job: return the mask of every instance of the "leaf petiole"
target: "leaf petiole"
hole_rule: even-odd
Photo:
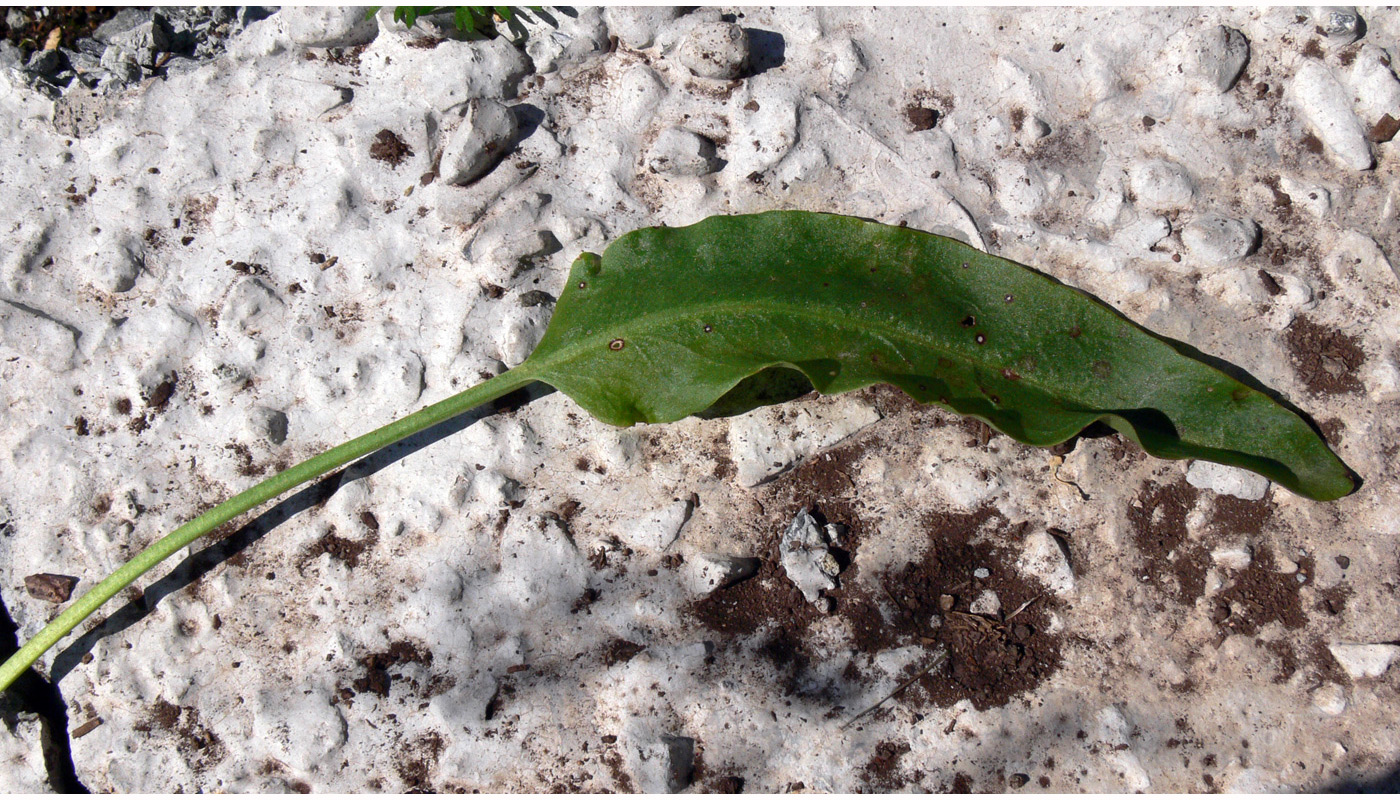
[[[410,436],[527,386],[536,380],[524,370],[510,370],[462,392],[330,449],[285,470],[240,493],[178,528],[146,548],[105,579],[89,590],[0,666],[0,691],[7,689],[41,656],[115,595],[149,570],[201,537],[242,514],[299,486]]]

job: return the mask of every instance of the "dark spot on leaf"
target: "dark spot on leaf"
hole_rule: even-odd
[[[961,322],[962,326],[968,328],[975,326],[976,322],[975,316],[971,315],[967,315]]]
[[[985,344],[986,340],[986,336],[982,334],[977,334],[975,338],[976,343],[980,345]]]
[[[1002,369],[1002,375],[1009,380],[1018,380],[1022,378],[1016,371],[1009,367],[1007,367]]]
[[[1005,302],[1009,303],[1013,302],[1014,298],[1013,294],[1008,294],[1004,297]]]
[[[580,290],[588,288],[587,287],[587,282],[585,281],[580,281],[577,285]]]
[[[1111,376],[1112,368],[1108,361],[1098,360],[1092,363],[1090,369],[1092,375],[1101,380],[1108,380]]]
[[[705,333],[709,333],[713,331],[713,327],[709,324],[705,324],[702,329]]]
[[[1071,338],[1078,338],[1082,335],[1082,331],[1080,327],[1076,325],[1070,329],[1069,334]]]
[[[1249,391],[1244,387],[1239,387],[1232,391],[1232,399],[1238,402],[1243,400],[1249,395]]]
[[[625,346],[625,340],[618,338],[609,342],[609,349],[615,351],[621,351]]]

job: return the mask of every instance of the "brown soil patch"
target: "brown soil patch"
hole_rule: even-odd
[[[1136,503],[1128,507],[1127,514],[1134,542],[1144,561],[1144,578],[1169,596],[1189,605],[1204,594],[1205,572],[1209,565],[1209,554],[1202,545],[1188,541],[1186,518],[1197,502],[1199,491],[1181,479],[1171,484],[1144,484]]]
[[[1261,549],[1252,560],[1250,564],[1217,599],[1216,621],[1221,630],[1227,633],[1253,635],[1269,623],[1277,621],[1290,631],[1302,628],[1307,622],[1299,596],[1299,589],[1312,580],[1310,561],[1300,561],[1298,572],[1291,574],[1279,573],[1272,550]]]
[[[387,129],[383,129],[377,133],[373,142],[370,147],[370,158],[384,162],[393,167],[398,167],[407,159],[414,155],[412,149],[395,133]]]
[[[1360,391],[1363,387],[1357,375],[1367,358],[1356,338],[1334,329],[1321,326],[1308,317],[1299,315],[1285,331],[1285,341],[1295,368],[1304,384],[1314,393],[1332,395]]]

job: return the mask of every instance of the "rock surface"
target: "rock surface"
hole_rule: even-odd
[[[336,26],[296,33],[291,14],[253,8],[131,10],[94,38],[63,44],[62,59],[0,44],[0,230],[0,597],[21,641],[74,600],[26,588],[27,576],[75,577],[78,595],[151,540],[283,467],[519,364],[540,339],[573,260],[640,226],[685,226],[712,214],[801,207],[951,234],[1089,292],[1137,323],[1227,363],[1304,411],[1365,484],[1335,504],[1308,502],[1247,472],[1145,456],[1129,439],[1097,429],[1046,452],[884,388],[798,399],[738,416],[614,430],[540,386],[400,444],[230,526],[150,573],[101,612],[109,622],[66,640],[35,668],[57,682],[40,709],[0,709],[0,787],[46,789],[45,737],[92,791],[405,792],[819,791],[1288,792],[1394,788],[1396,548],[1400,505],[1396,141],[1384,139],[1400,14],[1381,8],[1330,28],[1331,12],[1287,9],[740,8],[650,11],[587,8],[528,23],[529,42],[439,37],[385,23],[362,45],[313,47]],[[472,101],[509,109],[516,127],[500,160],[463,186],[439,159]],[[843,529],[805,552],[820,606],[810,603],[784,564],[783,537],[801,510]],[[648,159],[667,130],[708,141],[703,175],[653,173]],[[725,56],[731,78],[701,76],[682,49],[705,27],[748,39]],[[158,12],[169,26],[166,53],[128,48]],[[928,673],[851,726],[846,721],[927,667]],[[1248,64],[1222,93],[1238,52],[1231,30],[1248,40]]]

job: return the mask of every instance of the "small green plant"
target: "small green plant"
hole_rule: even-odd
[[[1158,457],[1205,459],[1249,469],[1315,501],[1337,499],[1354,491],[1353,475],[1300,415],[1195,356],[1188,346],[1153,335],[1097,299],[1014,262],[941,236],[837,215],[785,211],[710,218],[686,228],[645,228],[620,237],[601,256],[585,252],[574,263],[548,328],[530,358],[501,375],[289,468],[214,508],[159,540],[86,593],[0,667],[0,689],[7,687],[39,656],[133,580],[199,537],[285,492],[407,437],[540,380],[561,390],[592,415],[611,425],[671,422],[693,414],[726,415],[793,398],[813,389],[832,395],[879,383],[893,384],[918,400],[979,419],[1020,442],[1045,447],[1063,442],[1095,422],[1104,422]]]
[[[411,28],[419,17],[449,12],[453,13],[455,27],[461,32],[493,38],[498,34],[496,26],[498,20],[511,27],[517,38],[524,38],[524,29],[519,24],[518,18],[531,19],[521,7],[501,6],[416,7],[394,6],[393,19]],[[543,18],[544,14],[542,5],[526,7]],[[380,7],[368,8],[367,18],[373,16]]]

